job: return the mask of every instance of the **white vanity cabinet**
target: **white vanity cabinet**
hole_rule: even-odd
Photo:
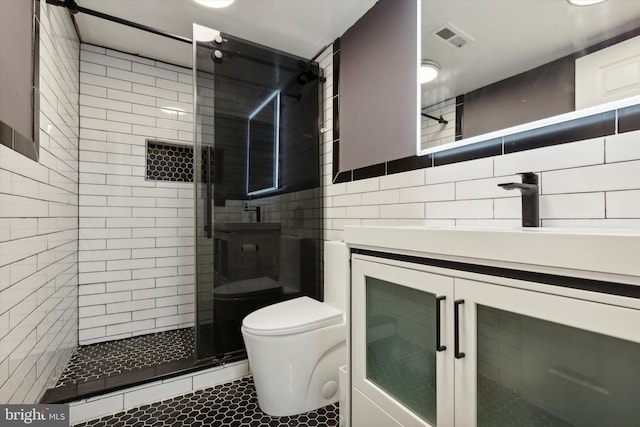
[[[407,426],[453,424],[454,397],[453,364],[447,357],[450,352],[444,351],[437,343],[453,333],[451,317],[442,313],[442,309],[453,297],[453,278],[376,262],[365,258],[352,259],[351,336],[352,362],[352,426],[388,426],[396,424]]]
[[[640,301],[637,297],[612,293],[604,294],[554,283],[542,269],[518,279],[508,264],[475,271],[472,263],[447,260],[441,262],[434,253],[407,253],[398,248],[370,247],[360,251],[353,242],[350,314],[351,427],[390,426],[455,426],[469,427],[518,426],[640,426]],[[637,278],[627,274],[617,292],[625,293]],[[575,278],[579,285],[591,279]]]

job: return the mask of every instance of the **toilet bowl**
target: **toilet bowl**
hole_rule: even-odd
[[[304,296],[274,304],[260,309],[243,318],[241,330],[254,380],[259,405],[264,413],[275,416],[286,416],[311,411],[338,401],[339,397],[339,367],[346,363],[346,326],[344,313],[348,275],[348,252],[344,244],[325,245],[325,303]],[[328,279],[334,280],[329,285]]]

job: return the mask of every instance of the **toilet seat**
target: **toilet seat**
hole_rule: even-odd
[[[294,334],[339,324],[343,322],[343,313],[336,308],[308,297],[304,296],[265,307],[254,312],[245,317],[242,323],[244,332],[255,335],[269,336]]]

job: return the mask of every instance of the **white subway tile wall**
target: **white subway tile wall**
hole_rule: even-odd
[[[351,225],[382,226],[424,226],[519,227],[521,223],[521,202],[519,192],[500,189],[497,183],[519,181],[518,172],[533,171],[540,176],[540,214],[542,226],[580,228],[640,228],[640,131],[627,133],[464,162],[384,176],[348,183],[332,184],[332,158],[333,142],[330,131],[324,139],[323,181],[325,186],[325,240],[341,240],[344,236],[344,227]],[[484,359],[479,362],[478,369],[481,374],[514,390],[520,390],[521,374],[516,365],[520,362],[521,344],[515,338],[522,322],[506,313],[489,309],[479,313],[479,332],[485,352]],[[450,123],[445,127],[429,119],[430,128],[450,127],[451,120],[443,109],[442,114]],[[428,145],[425,136],[434,137],[423,129],[423,149]],[[330,90],[325,94],[327,101],[331,101],[334,93]],[[330,56],[321,64],[331,69]],[[433,115],[440,116],[437,109]]]
[[[190,145],[193,131],[191,70],[83,43],[80,52],[80,167],[79,318],[79,344],[87,344],[183,327],[193,326],[194,319],[193,226],[193,183],[186,182],[146,181],[146,140],[150,139]]]
[[[540,176],[540,214],[542,227],[600,228],[640,228],[640,149],[640,131],[632,132],[492,157],[338,184],[332,184],[332,162],[333,142],[331,128],[333,89],[328,83],[325,87],[324,153],[323,168],[325,227],[324,235],[326,240],[342,240],[345,226],[354,225],[383,226],[458,226],[519,227],[521,223],[520,193],[513,191],[506,191],[498,187],[497,183],[519,181],[518,172],[533,171]],[[431,114],[450,120],[447,127],[429,119],[430,128],[449,127],[455,118],[455,104],[452,100],[435,107]],[[329,77],[332,72],[332,55],[325,54],[321,58],[321,65]]]
[[[77,344],[77,292],[78,286],[77,253],[78,231],[78,147],[79,125],[78,103],[79,81],[79,42],[69,14],[63,9],[40,2],[40,162],[35,162],[0,144],[0,403],[32,403],[38,401],[46,389],[54,385]]]

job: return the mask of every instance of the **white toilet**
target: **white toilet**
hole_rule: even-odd
[[[346,363],[346,325],[345,321],[346,295],[349,273],[347,247],[342,242],[325,242],[325,303],[306,297],[301,297],[268,306],[253,312],[244,318],[241,328],[255,385],[260,408],[267,414],[274,416],[286,416],[311,411],[339,400],[338,383],[339,367]]]

